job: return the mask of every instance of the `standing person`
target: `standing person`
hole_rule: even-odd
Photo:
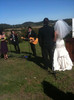
[[[8,49],[6,39],[5,32],[2,32],[0,36],[1,38],[1,54],[3,54],[4,59],[8,59],[8,54],[7,56]]]
[[[34,38],[35,41],[37,36],[36,34],[33,30],[32,27],[29,26],[28,28],[28,32],[26,36],[26,38],[30,39],[29,38],[31,37]],[[36,57],[36,51],[35,44],[31,43],[34,41],[30,42],[31,49],[33,53],[33,56]]]
[[[45,69],[49,70],[48,69],[48,67],[52,68],[53,63],[52,65],[53,61],[53,55],[54,41],[54,31],[53,27],[49,26],[49,19],[48,18],[44,18],[43,22],[44,26],[43,27],[39,29],[38,40],[39,38],[39,44],[41,48],[42,54],[42,56],[44,60]]]
[[[20,53],[20,51],[18,39],[18,35],[12,30],[11,32],[10,39],[11,43],[13,44],[16,51],[16,53]]]
[[[71,70],[73,65],[73,64],[70,58],[68,51],[66,50],[65,43],[63,39],[64,37],[70,33],[71,29],[71,28],[66,22],[62,20],[58,20],[55,24],[54,28],[55,32],[55,33],[56,47],[54,52],[53,63],[53,69],[54,71],[59,70],[60,71]]]

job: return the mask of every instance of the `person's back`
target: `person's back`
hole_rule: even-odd
[[[48,69],[49,65],[51,69],[52,67],[53,58],[53,54],[54,40],[54,31],[53,27],[51,27],[47,24],[49,24],[49,22],[48,18],[46,18],[43,20],[44,26],[43,27],[39,29],[38,40],[39,38],[39,45],[41,46],[42,56],[44,60],[44,64],[46,69]],[[48,55],[50,57],[48,59]],[[50,61],[49,63],[49,59],[50,58]]]
[[[54,37],[54,31],[53,27],[47,26],[49,25],[44,25],[43,27],[39,29],[39,33],[41,34],[42,43],[44,46],[47,45],[51,45],[53,43]]]

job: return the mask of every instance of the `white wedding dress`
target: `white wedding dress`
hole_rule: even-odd
[[[65,44],[63,39],[57,39],[56,43],[56,47],[54,51],[53,62],[53,70],[56,71],[56,70],[60,71],[71,70],[73,65],[73,64],[69,55],[68,51],[66,49]]]

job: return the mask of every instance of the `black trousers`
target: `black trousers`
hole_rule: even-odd
[[[48,68],[48,67],[52,69],[53,65],[53,59],[54,49],[54,45],[49,46],[51,45],[47,46],[44,46],[41,48],[43,60],[45,68],[49,69]]]
[[[30,43],[32,52],[33,52],[33,56],[36,56],[36,49],[34,44]]]
[[[14,47],[17,53],[20,53],[19,43],[17,42],[13,42]]]

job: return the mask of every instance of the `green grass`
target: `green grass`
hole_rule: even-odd
[[[42,66],[41,59],[41,52],[40,48],[38,44],[36,46],[38,58],[35,59],[32,55],[31,59],[25,59],[24,56],[29,55],[28,53],[32,51],[30,50],[29,52],[30,47],[28,43],[29,42],[24,42],[20,44],[21,52],[21,54],[17,54],[13,52],[8,52],[9,57],[10,58],[6,60],[2,59],[4,58],[0,59],[0,100],[58,100],[56,96],[54,99],[54,97],[57,91],[59,96],[62,92],[63,95],[67,95],[67,93],[71,93],[72,96],[74,96],[74,67],[72,70],[63,72],[57,72],[56,77],[57,77],[57,81],[55,78],[53,74],[48,72],[40,67],[41,64]],[[14,45],[8,45],[9,51],[15,51],[13,46]],[[10,47],[10,46],[11,46],[11,50]]]

